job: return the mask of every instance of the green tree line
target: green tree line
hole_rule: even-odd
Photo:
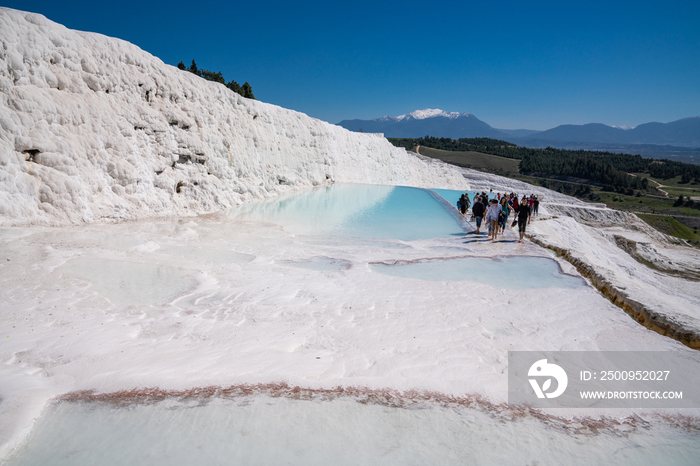
[[[513,144],[505,141],[488,138],[466,138],[454,139],[427,136],[423,138],[388,138],[395,146],[404,147],[408,150],[412,150],[417,145],[443,150],[456,151],[472,151],[504,156],[504,157],[521,159],[521,157],[514,156],[508,148],[518,148]]]
[[[182,61],[178,63],[177,67],[182,70],[188,71],[207,80],[221,83],[231,90],[246,98],[255,99],[251,85],[246,81],[241,87],[234,79],[227,83],[224,78],[221,72],[214,72],[207,70],[198,68],[194,59],[193,58],[191,66],[187,67]]]
[[[538,176],[549,175],[580,178],[592,181],[602,185],[610,191],[612,186],[616,190],[626,189],[648,190],[648,179],[630,175],[626,172],[617,168],[604,157],[589,154],[569,153],[563,154],[557,149],[551,150],[543,149],[531,154],[525,154],[520,162],[520,173]]]

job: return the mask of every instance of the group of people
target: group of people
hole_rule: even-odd
[[[517,193],[502,194],[498,193],[489,200],[489,194],[483,191],[474,195],[473,206],[467,193],[462,195],[457,203],[458,209],[465,218],[470,207],[472,212],[471,219],[476,222],[476,234],[479,235],[482,221],[485,221],[488,228],[488,238],[494,241],[497,240],[499,232],[504,233],[511,212],[515,213],[515,219],[512,226],[518,225],[519,235],[519,242],[522,242],[525,234],[526,227],[530,222],[531,216],[538,216],[539,200],[536,195],[524,196],[519,200]]]

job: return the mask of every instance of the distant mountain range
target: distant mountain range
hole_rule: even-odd
[[[645,156],[679,156],[700,159],[700,117],[686,118],[668,123],[645,123],[631,129],[611,126],[595,123],[580,125],[561,125],[545,131],[496,129],[469,113],[447,112],[437,109],[424,109],[396,117],[386,116],[371,120],[344,120],[337,124],[349,130],[382,133],[388,137],[420,137],[427,136],[457,138],[485,137],[505,140],[521,146],[532,147],[545,147],[549,146],[573,149],[606,150],[616,152],[640,153]]]
[[[494,128],[469,113],[460,113],[456,112],[448,113],[438,109],[427,109],[423,110],[417,110],[408,114],[396,117],[386,116],[372,120],[343,120],[338,125],[353,131],[360,131],[375,133],[383,133],[388,137],[419,137],[426,136],[458,138],[469,137],[485,137],[503,139],[507,134]]]
[[[567,142],[591,142],[617,144],[650,144],[700,148],[700,117],[691,117],[667,123],[648,123],[642,124],[632,129],[624,129],[596,123],[581,125],[562,125],[552,129],[529,135],[528,139],[540,139]]]

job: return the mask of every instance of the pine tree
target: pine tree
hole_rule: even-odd
[[[253,96],[252,88],[248,82],[245,82],[241,88],[241,95],[246,98],[255,99],[254,94]]]
[[[222,83],[220,84],[225,84],[225,81],[221,72],[213,72],[203,69],[199,71],[201,76],[202,77],[207,80]]]
[[[232,91],[246,98],[255,99],[251,85],[246,81],[243,86],[240,86],[234,79],[227,83],[224,78],[221,72],[214,72],[204,69],[199,69],[194,59],[193,59],[191,65],[187,69],[182,61],[177,64],[179,69],[188,71],[207,80],[217,82],[223,84]]]
[[[235,80],[231,80],[230,82],[226,84],[227,87],[234,92],[241,94],[241,87]]]
[[[200,72],[196,64],[194,59],[193,58],[192,63],[188,70],[189,71],[198,76],[200,76]]]

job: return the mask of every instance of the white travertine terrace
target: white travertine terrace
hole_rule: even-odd
[[[448,165],[414,156],[375,135],[355,133],[291,110],[238,96],[221,84],[210,82],[169,65],[129,43],[101,35],[70,30],[39,15],[2,8],[0,16],[0,224],[57,224],[121,220],[170,215],[192,215],[211,212],[253,199],[272,196],[286,191],[335,181],[396,185],[464,188],[466,183],[457,170]]]

